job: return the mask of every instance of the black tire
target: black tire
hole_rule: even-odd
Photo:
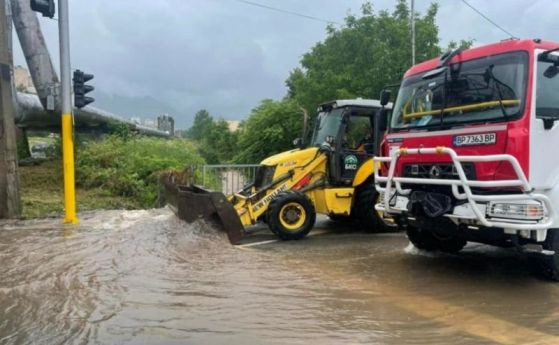
[[[466,240],[453,235],[442,237],[428,229],[423,229],[408,225],[406,231],[409,240],[416,248],[427,251],[440,251],[448,253],[456,253],[463,249],[467,242]]]
[[[546,279],[554,281],[559,281],[559,229],[550,229],[548,231],[546,240],[543,245],[544,249],[549,250],[555,251],[555,255],[542,255],[538,259],[541,273]]]
[[[316,218],[316,213],[312,202],[303,194],[296,192],[286,192],[278,195],[269,203],[267,214],[267,222],[270,230],[283,240],[297,240],[306,237],[314,225]],[[296,228],[289,228],[290,222],[293,222],[292,226],[296,226]],[[304,219],[299,218],[304,216]],[[300,225],[296,225],[300,222]]]
[[[454,254],[459,252],[466,246],[467,242],[466,240],[459,238],[453,237],[442,240],[438,240],[439,242],[439,250],[443,252],[450,253]]]
[[[386,225],[379,214],[375,209],[375,205],[377,202],[379,195],[375,188],[374,181],[371,177],[362,184],[356,187],[355,191],[353,208],[352,209],[352,214],[353,218],[368,229],[374,232],[378,232],[386,230]]]
[[[328,215],[329,219],[334,222],[341,223],[346,223],[354,221],[352,220],[354,219],[350,216],[342,215]]]
[[[410,242],[417,248],[421,250],[430,251],[434,251],[438,250],[438,244],[435,237],[432,234],[432,233],[423,229],[408,225],[406,229],[407,236]]]

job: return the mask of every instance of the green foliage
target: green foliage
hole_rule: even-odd
[[[228,163],[236,153],[237,142],[238,134],[229,130],[228,123],[224,120],[214,120],[207,110],[201,110],[197,112],[193,125],[186,133],[186,137],[196,141],[198,145],[199,152],[209,164]]]
[[[213,121],[206,131],[203,137],[199,142],[199,149],[201,154],[208,163],[213,164],[229,162],[236,152],[238,134],[230,131],[227,122],[224,120]]]
[[[46,157],[49,158],[53,159],[57,159],[62,157],[62,147],[61,138],[58,136],[52,140],[52,144],[48,146],[45,152]]]
[[[361,17],[350,15],[346,18],[344,27],[340,28],[329,27],[325,41],[317,43],[302,59],[301,67],[294,70],[286,82],[288,89],[288,96],[294,99],[311,113],[321,103],[330,100],[361,97],[366,98],[377,98],[383,87],[400,81],[404,72],[411,66],[410,12],[406,0],[398,0],[392,13],[384,10],[376,13],[370,3],[364,4]],[[416,32],[416,60],[420,62],[442,54],[439,46],[438,29],[435,22],[438,6],[433,2],[424,15],[417,13],[415,18]]]
[[[250,116],[243,125],[240,130],[240,135],[238,145],[239,152],[233,161],[240,163],[253,163],[258,162],[271,155],[293,148],[292,143],[295,138],[301,136],[303,119],[301,110],[295,101],[287,99],[281,101],[265,100],[256,108],[252,112]]]
[[[130,126],[126,124],[122,123],[110,123],[107,125],[108,133],[126,140],[131,139],[134,134]]]
[[[198,141],[203,139],[205,134],[210,130],[214,123],[213,119],[207,110],[203,109],[195,113],[195,118],[192,126],[186,133],[186,137]]]
[[[63,189],[62,163],[60,159],[46,160],[37,165],[20,166],[19,168],[21,187],[21,193],[24,218],[41,218],[55,216],[60,217],[64,210]],[[142,203],[136,201],[135,199],[111,195],[110,191],[99,188],[89,189],[77,188],[77,206],[79,211],[102,209],[137,209],[143,207]]]
[[[17,136],[16,140],[17,150],[17,154],[18,160],[22,160],[27,159],[30,157],[30,149],[28,140],[27,135],[23,130],[19,130],[21,131],[21,135]]]
[[[471,47],[473,45],[474,41],[475,40],[465,40],[463,39],[458,42],[454,41],[450,41],[447,47],[447,50],[454,50],[458,48],[467,49]]]
[[[141,137],[129,139],[124,139],[118,136],[112,136],[107,139],[99,142],[91,142],[77,152],[76,179],[78,186],[88,189],[95,188],[102,188],[117,196],[132,197],[145,207],[152,207],[157,197],[157,172],[168,169],[183,169],[188,165],[204,164],[204,160],[196,153],[196,147],[191,141],[183,139],[175,139],[171,140]]]

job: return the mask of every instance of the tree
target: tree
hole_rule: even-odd
[[[233,157],[237,152],[237,133],[229,131],[228,123],[224,120],[219,120],[217,121],[213,121],[207,128],[204,136],[198,143],[200,148],[199,150],[201,154],[205,159],[207,163],[211,164],[226,163],[231,161]]]
[[[301,136],[303,119],[301,110],[295,101],[290,99],[286,99],[281,101],[267,100],[263,101],[257,108],[253,109],[250,116],[242,126],[240,130],[240,135],[238,143],[238,153],[233,161],[240,163],[257,163],[271,155],[279,153],[293,147],[292,143],[294,139]]]
[[[316,44],[301,60],[301,67],[294,69],[286,82],[288,89],[288,96],[306,108],[311,113],[321,102],[337,99],[362,97],[367,98],[377,98],[383,87],[399,82],[411,63],[410,11],[405,0],[398,0],[394,11],[390,13],[385,10],[376,13],[370,3],[365,3],[362,8],[362,14],[359,18],[350,14],[345,20],[345,24],[342,28],[328,27],[326,39]],[[439,46],[438,29],[435,22],[438,6],[433,2],[424,15],[417,13],[415,17],[416,33],[416,60],[420,62],[440,55],[442,51]]]
[[[228,124],[225,120],[215,120],[206,109],[202,109],[196,113],[193,125],[185,134],[186,137],[197,142],[198,150],[201,155],[205,159],[206,163],[213,164],[224,163],[229,162],[236,153],[237,139],[237,134],[230,131]]]
[[[211,127],[213,123],[213,119],[207,110],[203,109],[195,113],[195,118],[192,126],[186,133],[186,137],[195,140],[201,140],[207,133],[207,132]]]
[[[470,48],[473,44],[474,40],[465,40],[463,39],[458,42],[454,41],[450,41],[447,47],[447,50],[453,50],[459,48],[465,49]]]

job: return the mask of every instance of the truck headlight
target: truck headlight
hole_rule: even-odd
[[[543,205],[537,202],[529,203],[518,203],[496,202],[489,202],[487,210],[487,215],[491,217],[500,218],[508,218],[522,220],[541,220],[544,216],[544,210]]]

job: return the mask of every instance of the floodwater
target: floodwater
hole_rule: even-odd
[[[402,233],[369,234],[353,229],[340,229],[323,219],[308,239],[291,242],[276,242],[265,232],[254,234],[247,240],[253,244],[236,247],[230,246],[225,237],[202,224],[188,226],[175,218],[168,209],[143,211],[103,211],[82,214],[79,227],[64,227],[54,220],[0,224],[0,344],[390,344],[559,344],[559,285],[540,280],[531,271],[528,260],[515,252],[472,244],[458,255],[426,254],[412,249]]]

